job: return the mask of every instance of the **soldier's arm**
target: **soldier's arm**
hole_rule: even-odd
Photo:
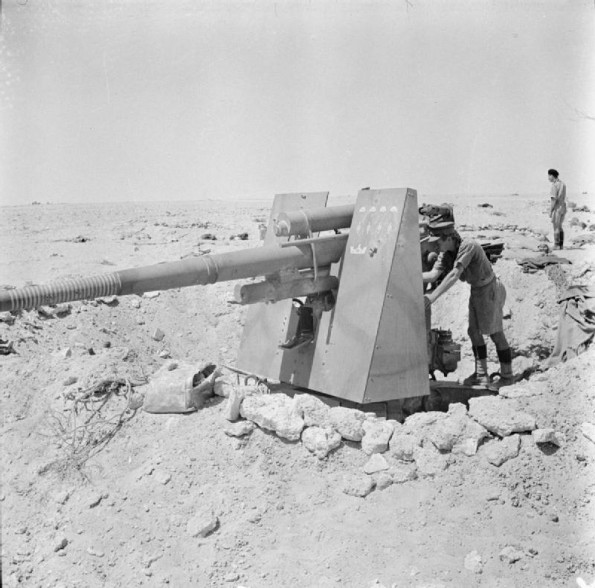
[[[432,292],[425,295],[425,303],[426,307],[432,304],[441,296],[451,288],[459,279],[463,271],[463,267],[457,264],[447,275],[441,284]]]

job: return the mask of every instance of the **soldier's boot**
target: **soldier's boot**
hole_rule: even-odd
[[[475,388],[487,388],[490,382],[488,374],[487,359],[487,349],[485,345],[472,348],[475,358],[475,372],[463,380],[463,384]]]
[[[314,319],[312,307],[303,305],[297,308],[298,318],[298,322],[295,335],[279,346],[282,349],[296,349],[314,341]]]
[[[512,361],[511,350],[509,349],[497,350],[498,355],[500,362],[500,372],[496,374],[497,378],[491,381],[489,388],[492,390],[497,391],[502,387],[509,386],[515,383],[515,378],[512,367]]]

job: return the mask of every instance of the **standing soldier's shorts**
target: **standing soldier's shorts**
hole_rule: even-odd
[[[477,288],[472,287],[469,302],[469,330],[488,335],[503,331],[503,309],[506,298],[506,290],[504,286],[496,276],[492,281],[485,285]]]

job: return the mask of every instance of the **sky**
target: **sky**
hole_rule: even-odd
[[[422,194],[472,194],[548,193],[547,168],[557,168],[570,193],[595,192],[595,0],[491,1],[477,0],[307,1],[95,1],[5,0],[2,4],[0,51],[0,203],[138,201],[271,198],[276,193],[329,190],[332,196],[355,195],[360,188],[412,187]]]

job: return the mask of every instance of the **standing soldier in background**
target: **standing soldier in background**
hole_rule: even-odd
[[[554,231],[554,249],[559,250],[563,250],[564,234],[562,226],[566,212],[566,185],[560,180],[558,171],[554,169],[548,169],[548,179],[552,184],[550,194],[550,217],[552,220]]]

